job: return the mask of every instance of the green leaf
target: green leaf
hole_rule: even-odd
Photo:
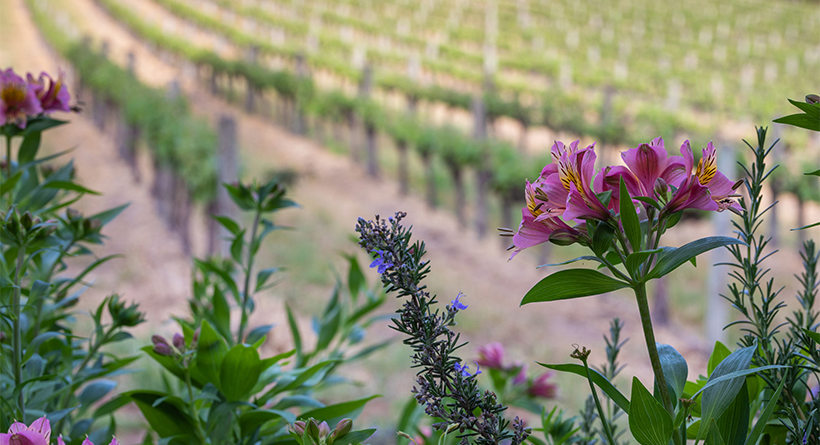
[[[626,258],[625,266],[632,276],[636,278],[640,276],[640,267],[651,255],[661,253],[664,249],[654,249],[654,250],[635,252],[629,254]]]
[[[747,438],[746,445],[756,445],[759,439],[767,425],[769,419],[777,406],[780,395],[785,385],[786,379],[782,379],[778,387],[771,397],[766,405],[766,407],[761,413],[760,417]]]
[[[727,357],[732,353],[722,342],[717,341],[714,346],[713,351],[709,359],[707,369],[707,376],[711,375],[716,367]]]
[[[8,180],[4,181],[2,185],[0,185],[0,195],[4,195],[14,188],[17,183],[21,177],[23,172],[22,170],[18,170],[15,174],[11,176]]]
[[[83,390],[79,397],[80,405],[85,406],[92,404],[102,398],[117,386],[117,382],[110,380],[100,379],[86,386]]]
[[[253,388],[256,384],[262,371],[262,364],[258,352],[254,349],[248,346],[242,345],[236,345],[225,355],[221,363],[220,376],[221,385],[219,387],[222,392],[228,400],[232,402],[243,399]]]
[[[620,191],[619,204],[620,218],[623,229],[632,247],[633,251],[641,251],[641,231],[640,222],[633,202],[625,184],[623,177],[620,177]]]
[[[734,400],[724,412],[716,421],[717,428],[724,440],[724,445],[744,445],[749,429],[750,409],[749,392],[744,378],[744,383]]]
[[[292,424],[296,420],[295,415],[287,411],[272,409],[256,409],[244,413],[240,416],[239,421],[240,427],[244,435],[249,436],[258,428],[268,422],[276,419],[280,419]]]
[[[725,410],[732,404],[738,393],[744,387],[745,377],[737,376],[722,381],[709,387],[705,386],[699,392],[703,393],[701,404],[701,418],[704,422],[708,422],[712,419],[718,420]],[[718,378],[740,371],[748,370],[757,347],[755,345],[737,350],[731,354],[718,365],[710,376],[707,384]],[[703,431],[699,431],[698,436],[702,435]]]
[[[709,422],[709,429],[706,438],[706,444],[711,445],[725,445],[725,443],[719,429],[714,419]]]
[[[350,432],[344,436],[334,441],[334,445],[358,445],[362,443],[370,437],[376,432],[376,429],[367,429],[365,430],[359,430]]]
[[[655,267],[646,275],[645,279],[648,280],[663,277],[694,257],[708,251],[719,247],[737,244],[745,244],[741,241],[734,238],[723,236],[712,236],[693,241],[678,248],[663,248],[664,251],[659,255]]]
[[[375,395],[369,397],[328,406],[303,413],[298,416],[299,419],[307,419],[311,418],[327,421],[329,425],[333,425],[343,418],[348,417],[352,418],[356,415],[350,414],[360,410],[366,403],[375,398],[380,397],[379,395]]]
[[[609,224],[601,223],[595,228],[591,247],[594,253],[598,256],[602,256],[611,248],[614,235],[614,229]]]
[[[158,392],[148,391],[134,391],[126,394],[134,401],[153,430],[161,437],[190,436],[190,442],[194,442],[195,432],[193,420],[184,411],[184,403],[176,397],[170,397]]]
[[[791,99],[787,99],[791,104],[799,109],[805,113],[809,116],[820,121],[820,104],[797,101]]]
[[[73,191],[80,193],[85,193],[95,195],[101,195],[101,193],[91,190],[80,185],[69,181],[51,181],[43,184],[42,188],[53,189],[57,189]]]
[[[351,297],[355,303],[357,300],[360,290],[366,286],[366,280],[357,259],[354,255],[349,255],[347,258],[349,263],[348,280],[348,285]]]
[[[673,420],[669,414],[644,386],[637,377],[633,377],[631,402],[628,414],[629,429],[636,441],[642,445],[668,445],[673,433]]]
[[[612,278],[597,271],[589,269],[571,269],[560,271],[547,276],[529,290],[522,300],[521,305],[537,302],[561,300],[597,295],[621,289],[629,286],[629,284]]]
[[[203,321],[201,325],[196,357],[196,367],[210,383],[218,386],[220,383],[220,371],[222,361],[228,351],[227,345],[224,340],[211,326],[207,321]]]
[[[669,388],[672,392],[673,400],[675,401],[682,396],[688,375],[688,366],[683,356],[670,345],[657,343],[657,348],[662,369]]]
[[[820,119],[814,118],[806,114],[792,114],[773,120],[774,123],[786,124],[813,131],[820,131]]]
[[[546,267],[559,266],[568,264],[579,261],[593,261],[601,263],[601,260],[597,257],[588,255],[586,256],[582,256],[575,258],[559,263],[555,263],[540,265],[536,269]]]
[[[625,412],[629,412],[630,406],[629,400],[602,375],[597,370],[590,368],[590,374],[594,383],[614,402]],[[587,379],[586,367],[576,364],[547,364],[536,362],[542,366],[557,371],[573,373]]]

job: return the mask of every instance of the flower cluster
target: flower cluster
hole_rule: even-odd
[[[563,246],[577,242],[586,245],[590,242],[584,222],[590,220],[617,225],[620,202],[620,182],[624,183],[629,194],[642,220],[649,219],[650,211],[658,210],[658,219],[663,219],[685,209],[697,209],[713,211],[740,210],[733,191],[741,184],[733,183],[717,169],[716,149],[710,141],[696,167],[694,156],[688,140],[680,148],[681,156],[668,156],[663,139],[657,138],[651,142],[623,152],[621,156],[626,165],[603,167],[596,176],[594,144],[580,150],[578,140],[568,145],[556,141],[551,150],[552,163],[546,165],[535,182],[527,182],[525,188],[526,205],[522,210],[522,222],[513,239],[515,249],[511,258],[524,249],[549,241]]]
[[[70,95],[64,81],[64,76],[61,71],[55,81],[48,73],[42,72],[37,79],[29,73],[25,80],[10,69],[0,70],[0,126],[7,124],[13,124],[22,129],[26,127],[28,117],[55,111],[72,111],[69,104]]]
[[[558,388],[555,383],[549,381],[554,376],[554,372],[550,371],[546,372],[535,378],[531,379],[527,377],[527,365],[517,360],[510,365],[504,363],[505,350],[502,344],[498,342],[492,342],[482,347],[478,348],[479,357],[475,364],[492,369],[505,372],[508,375],[514,375],[512,382],[514,386],[519,387],[526,384],[526,395],[533,397],[538,397],[550,399],[557,397]]]
[[[26,426],[24,423],[16,422],[12,424],[7,433],[0,435],[0,445],[49,445],[51,437],[51,428],[49,420],[45,417],[43,417],[34,421],[30,426]],[[57,440],[57,445],[66,445],[61,435]],[[82,443],[82,445],[94,445],[87,437]],[[117,438],[113,438],[109,445],[119,445]]]

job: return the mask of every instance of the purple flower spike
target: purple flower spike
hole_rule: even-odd
[[[466,305],[460,302],[459,299],[467,296],[460,292],[459,293],[455,299],[451,301],[451,307],[452,307],[458,310],[464,310],[468,308],[468,305]]]

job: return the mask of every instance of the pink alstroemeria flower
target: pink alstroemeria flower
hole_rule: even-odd
[[[26,128],[27,116],[42,113],[42,107],[36,95],[34,87],[28,84],[10,68],[4,71],[0,71],[0,125],[4,125],[8,123],[16,124],[19,128]]]
[[[503,345],[498,342],[492,342],[478,349],[479,357],[477,361],[478,365],[484,366],[491,369],[504,369],[503,361],[505,352]]]
[[[570,155],[564,155],[558,165],[558,174],[560,181],[568,192],[565,211],[562,216],[566,220],[586,220],[590,219],[606,221],[612,217],[608,209],[600,200],[592,187],[596,156],[593,145]]]
[[[42,72],[36,80],[31,74],[27,74],[27,83],[34,88],[36,96],[39,100],[42,108],[42,112],[47,113],[54,111],[61,111],[68,112],[72,110],[69,104],[70,99],[70,95],[64,81],[64,73],[60,71],[56,81],[50,77],[47,73]]]
[[[740,184],[733,184],[721,173],[717,170],[716,161],[716,153],[711,141],[704,150],[702,158],[693,174],[689,174],[680,185],[678,189],[663,209],[662,213],[669,214],[689,208],[713,211],[722,211],[729,208],[739,212],[738,203],[732,198],[732,191]],[[694,157],[688,139],[681,147],[686,172],[692,172],[694,165]]]
[[[9,429],[7,434],[0,434],[0,445],[49,445],[51,434],[50,422],[44,417],[34,421],[28,428],[24,423],[18,422],[14,422]]]
[[[550,399],[555,398],[558,392],[558,388],[556,384],[548,382],[553,376],[554,372],[549,371],[535,378],[527,390],[528,394],[534,397],[538,397]]]

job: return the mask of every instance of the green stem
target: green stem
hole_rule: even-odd
[[[189,406],[190,414],[197,427],[197,435],[201,444],[205,445],[207,442],[206,438],[207,436],[201,424],[199,415],[193,395],[193,386],[191,381],[189,367],[185,365],[185,379],[189,397]]]
[[[257,210],[254,220],[250,242],[248,248],[248,265],[247,267],[242,298],[241,317],[237,341],[238,343],[242,343],[245,329],[247,322],[247,301],[249,297],[249,289],[254,257],[254,246],[256,242],[256,237],[262,210]]]
[[[653,330],[646,289],[645,283],[640,283],[633,287],[640,312],[641,321],[647,348],[649,355],[655,378],[656,384],[659,389],[664,406],[670,415],[674,416],[674,411],[660,361]]]
[[[22,382],[22,335],[20,319],[21,305],[21,284],[22,276],[21,272],[23,265],[26,246],[24,242],[18,248],[16,268],[14,282],[15,286],[14,288],[12,305],[13,317],[13,367],[14,371],[15,387],[19,386]],[[18,405],[21,415],[21,421],[25,422],[25,409],[24,392],[20,391],[18,397]]]
[[[602,426],[609,445],[614,445],[615,443],[610,430],[607,419],[593,383],[591,373],[588,364],[587,358],[582,356],[582,361],[585,368],[588,381],[599,415]]]

